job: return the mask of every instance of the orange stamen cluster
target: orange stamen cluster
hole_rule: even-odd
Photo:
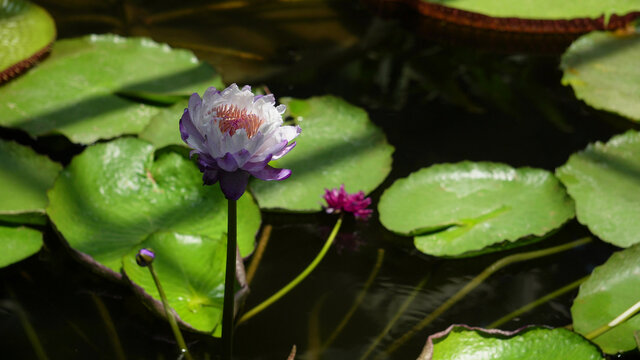
[[[213,112],[218,120],[219,127],[222,133],[228,133],[233,136],[238,129],[245,129],[248,138],[252,138],[257,133],[260,126],[263,122],[263,120],[253,113],[249,113],[246,109],[241,109],[233,105],[222,105],[215,108]]]

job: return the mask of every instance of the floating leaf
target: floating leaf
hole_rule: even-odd
[[[553,329],[538,327],[529,327],[513,332],[497,330],[490,330],[459,325],[452,325],[446,330],[430,336],[424,349],[418,360],[512,360],[568,360],[589,360],[604,359],[598,348],[577,334],[562,328]]]
[[[46,53],[51,43],[55,40],[56,32],[54,21],[48,13],[41,7],[24,0],[5,0],[0,3],[0,55],[0,82],[7,80],[31,65],[40,57]]]
[[[640,68],[635,60],[640,57],[640,33],[636,32],[624,35],[604,32],[592,32],[576,40],[562,56],[561,67],[565,71],[561,82],[565,85],[571,85],[577,98],[581,99],[594,108],[617,113],[639,123],[640,121]]]
[[[12,228],[13,227],[0,226],[0,268],[4,267],[22,260],[38,252],[42,246],[43,242],[41,232],[36,230],[24,227]]]
[[[582,285],[571,309],[574,331],[585,335],[603,325],[607,324],[640,300],[640,275],[640,245],[636,245],[627,249],[613,254],[606,263],[594,269],[591,275]],[[612,354],[631,350],[636,347],[634,332],[640,329],[640,316],[636,315],[625,322],[597,337],[592,341],[602,348],[605,353]]]
[[[254,181],[249,185],[261,208],[274,209],[282,209],[299,212],[314,212],[322,209],[322,197],[325,188],[337,188],[343,183],[348,192],[356,192],[361,190],[368,193],[375,189],[387,176],[391,167],[393,147],[388,144],[382,131],[370,122],[365,111],[333,96],[312,97],[306,100],[292,99],[287,104],[290,114],[302,129],[302,133],[297,139],[297,147],[281,159],[271,162],[273,166],[293,170],[290,178],[281,182]]]
[[[627,247],[639,242],[640,224],[638,217],[640,210],[640,133],[632,130],[624,134],[615,136],[605,144],[598,142],[591,144],[583,151],[573,154],[565,164],[556,170],[557,175],[567,188],[568,192],[575,201],[578,221],[588,226],[591,231],[603,240],[621,247]]]
[[[185,143],[182,141],[179,130],[179,120],[188,104],[188,100],[182,100],[170,107],[160,110],[151,120],[144,130],[139,134],[139,138],[146,140],[152,143],[157,149],[168,145],[178,145],[185,146]]]
[[[156,308],[163,314],[161,299],[148,269],[136,265],[135,257],[140,248],[149,248],[154,250],[156,256],[152,264],[170,305],[176,312],[182,321],[197,330],[210,333],[215,329],[214,336],[220,337],[224,290],[226,251],[226,243],[225,238],[221,239],[175,233],[155,233],[128,254],[124,260],[124,271],[129,279],[142,288],[146,294],[150,294],[155,300]]]
[[[466,161],[454,164],[438,164],[421,170],[395,182],[381,197],[379,205],[380,220],[384,226],[392,231],[405,235],[415,235],[414,244],[423,253],[439,256],[460,256],[505,241],[513,242],[527,236],[543,236],[564,223],[574,215],[573,203],[553,174],[541,169],[525,168],[516,169],[504,164],[484,162],[475,163]]]
[[[227,215],[226,202],[218,186],[203,186],[201,174],[194,163],[175,153],[167,152],[154,161],[152,145],[139,139],[124,138],[88,147],[81,155],[74,158],[69,166],[61,173],[52,190],[48,193],[50,201],[47,212],[57,229],[74,249],[88,255],[94,260],[117,274],[120,270],[122,257],[140,245],[151,234],[161,231],[168,231],[219,238],[227,231]],[[238,243],[242,254],[246,256],[253,250],[255,236],[260,224],[260,213],[251,196],[247,194],[238,201]]]
[[[12,142],[0,140],[0,218],[4,221],[23,223],[45,223],[44,215],[47,202],[46,191],[52,187],[56,177],[62,168],[59,164],[52,161],[46,156],[38,154],[28,147]]]
[[[113,35],[91,35],[85,37],[58,41],[54,44],[50,58],[28,73],[0,88],[0,125],[20,128],[35,136],[51,133],[61,133],[74,142],[86,144],[102,139],[140,132],[161,108],[128,100],[132,97],[151,99],[160,96],[165,100],[172,96],[187,96],[196,91],[203,91],[209,86],[221,86],[220,79],[209,65],[199,62],[192,53],[186,50],[177,50],[145,38],[124,38]],[[125,94],[127,99],[115,94]]]

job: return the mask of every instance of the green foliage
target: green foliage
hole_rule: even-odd
[[[160,296],[148,269],[137,265],[135,257],[140,248],[154,249],[156,256],[152,264],[162,286],[170,306],[175,310],[181,320],[196,330],[211,333],[215,336],[220,337],[224,290],[226,243],[226,237],[217,239],[196,235],[189,235],[173,232],[159,232],[153,234],[140,244],[125,255],[123,263],[124,272],[130,280],[147,294],[153,296],[154,306],[164,315]]]
[[[179,120],[188,104],[188,100],[185,99],[177,102],[172,106],[162,109],[153,117],[149,123],[139,135],[139,138],[146,140],[152,143],[156,149],[169,145],[175,145],[186,146],[182,140],[179,130]]]
[[[393,147],[387,143],[384,133],[370,122],[365,111],[333,96],[312,97],[306,100],[294,99],[287,102],[289,113],[302,129],[302,134],[296,139],[297,147],[284,157],[271,163],[276,167],[292,169],[291,178],[281,182],[252,181],[250,187],[261,208],[266,209],[279,209],[298,212],[314,212],[322,209],[322,197],[325,188],[336,188],[343,184],[348,192],[364,191],[366,193],[373,191],[385,178],[391,169]]]
[[[573,203],[552,173],[540,169],[524,168],[516,169],[504,164],[481,162],[463,162],[455,164],[438,164],[421,170],[397,181],[383,193],[378,207],[382,224],[392,231],[405,235],[414,235],[415,246],[424,253],[439,256],[455,256],[464,255],[504,241],[514,242],[526,236],[542,236],[560,226],[574,215]]]
[[[597,347],[578,335],[565,329],[553,329],[538,327],[530,327],[514,332],[506,332],[498,330],[488,330],[458,325],[453,325],[444,331],[430,336],[426,347],[418,360],[512,360],[568,360],[589,360],[604,359]]]
[[[640,245],[636,245],[614,254],[608,259],[606,263],[594,269],[589,279],[582,284],[571,310],[575,331],[585,335],[603,325],[607,324],[630,307],[640,300],[640,294],[638,290],[640,286]],[[600,346],[605,353],[612,354],[631,350],[637,347],[634,337],[634,331],[640,328],[640,316],[637,315],[594,339],[593,342]]]
[[[26,258],[38,252],[42,246],[43,242],[41,232],[36,230],[24,227],[13,228],[13,227],[0,226],[0,268],[10,265]]]
[[[0,220],[21,223],[44,223],[43,217],[47,203],[46,191],[53,185],[56,177],[62,168],[59,164],[52,161],[46,156],[38,154],[28,147],[9,141],[0,140]]]
[[[598,142],[591,144],[584,150],[572,155],[567,162],[556,170],[557,175],[567,188],[568,192],[575,201],[577,217],[580,222],[588,226],[592,232],[603,240],[622,247],[627,247],[639,242],[640,224],[637,220],[640,212],[640,132],[630,131],[624,134],[615,136],[605,144]]]
[[[175,101],[194,92],[201,92],[210,86],[221,86],[220,78],[209,65],[199,62],[190,51],[173,49],[145,38],[124,38],[113,35],[92,35],[79,38],[62,40],[55,43],[48,59],[28,73],[0,88],[0,126],[15,127],[25,130],[33,137],[51,133],[61,133],[75,143],[89,144],[99,139],[108,139],[124,134],[134,134],[142,131],[152,118],[161,108],[136,101],[132,98],[151,100]],[[126,98],[118,95],[125,94]]]
[[[123,256],[136,248],[151,235],[157,232],[172,232],[206,236],[217,239],[226,233],[227,223],[226,202],[218,186],[203,186],[200,172],[194,163],[175,153],[167,153],[154,160],[152,144],[133,138],[123,138],[111,142],[99,144],[89,147],[64,170],[48,194],[50,202],[47,212],[57,229],[74,249],[90,256],[96,261],[118,274]],[[260,225],[260,212],[248,193],[238,201],[238,242],[242,255],[247,256],[253,249],[255,236]]]
[[[631,34],[621,35],[605,32],[593,32],[581,37],[572,44],[562,57],[561,67],[564,72],[562,83],[572,87],[577,98],[581,99],[594,108],[617,113],[634,121],[640,122],[640,69],[636,61],[640,55],[640,33],[636,32]]]
[[[0,73],[12,66],[20,62],[28,59],[44,49],[53,42],[56,36],[56,32],[55,25],[52,18],[43,8],[24,0],[3,0],[0,4],[0,55]]]

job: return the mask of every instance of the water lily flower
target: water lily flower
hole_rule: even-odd
[[[335,213],[348,212],[353,214],[356,219],[363,220],[368,219],[372,212],[372,210],[367,208],[371,203],[371,199],[366,197],[363,191],[353,194],[347,193],[344,188],[344,184],[342,184],[339,189],[325,190],[324,198],[328,205],[329,206],[324,207],[326,212],[330,214]]]
[[[192,95],[180,121],[181,138],[192,149],[191,156],[198,154],[198,166],[203,174],[203,181],[207,186],[219,181],[222,191],[227,199],[236,200],[244,193],[250,175],[263,180],[283,180],[290,176],[292,170],[274,168],[268,165],[270,161],[279,159],[290,151],[296,144],[291,142],[302,130],[297,126],[283,126],[282,114],[286,111],[284,105],[275,105],[274,95],[254,95],[250,86],[245,86],[240,90],[236,84],[233,84],[221,91],[213,87],[206,90],[202,98],[196,92]]]

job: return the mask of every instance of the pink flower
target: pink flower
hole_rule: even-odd
[[[326,212],[330,214],[335,213],[348,212],[353,214],[356,219],[363,220],[368,219],[372,212],[372,210],[367,208],[371,203],[371,199],[366,197],[363,191],[353,194],[348,194],[344,188],[344,184],[342,184],[339,189],[325,190],[324,198],[328,205],[329,206],[324,207]]]

